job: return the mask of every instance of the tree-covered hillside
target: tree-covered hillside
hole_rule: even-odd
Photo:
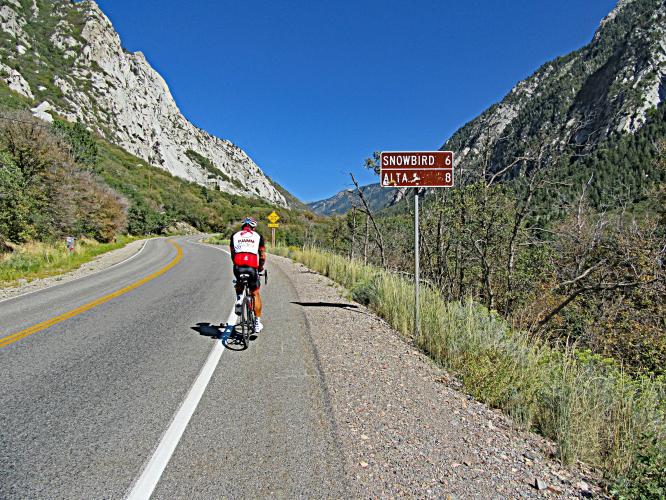
[[[485,166],[489,172],[496,172],[519,159],[508,173],[514,176],[538,162],[557,163],[560,157],[571,158],[592,153],[600,144],[620,133],[633,133],[641,128],[661,101],[666,72],[666,55],[663,42],[666,35],[666,7],[661,0],[631,0],[621,2],[602,23],[592,41],[583,48],[545,64],[529,78],[521,82],[501,101],[457,131],[441,148],[457,152],[460,165],[467,169]]]
[[[242,218],[251,214],[260,221],[260,228],[266,235],[265,217],[276,208],[282,217],[278,239],[289,244],[302,244],[304,238],[316,238],[318,217],[306,210],[291,210],[275,206],[261,199],[234,195],[186,181],[146,162],[97,136],[80,123],[71,123],[58,119],[52,125],[32,117],[27,110],[32,103],[29,99],[14,92],[0,81],[0,136],[4,137],[0,144],[0,241],[19,242],[33,239],[50,240],[71,234],[106,240],[113,239],[116,233],[127,232],[134,235],[161,234],[178,222],[185,222],[200,231],[228,234],[235,229]],[[33,157],[39,158],[40,177],[31,178],[26,160]],[[90,202],[100,203],[104,194],[111,201],[105,212],[92,208]],[[22,136],[22,150],[9,141],[16,138],[17,132]]]
[[[0,15],[0,80],[29,101],[29,106],[41,118],[49,122],[56,115],[70,122],[80,121],[96,135],[138,157],[145,163],[161,168],[181,178],[233,194],[261,198],[279,206],[287,206],[284,196],[271,184],[261,170],[242,149],[228,140],[215,137],[194,125],[183,116],[164,79],[149,63],[141,52],[131,52],[125,49],[110,20],[94,1],[74,2],[67,0],[13,0],[2,3]]]

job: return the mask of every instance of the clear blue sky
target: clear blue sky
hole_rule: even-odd
[[[361,167],[364,158],[376,150],[426,150],[439,148],[452,133],[502,97],[518,82],[549,60],[588,44],[600,20],[615,6],[615,0],[469,0],[463,1],[427,0],[97,0],[101,8],[110,17],[128,51],[142,50],[151,64],[164,76],[181,110],[190,121],[216,135],[232,140],[246,151],[264,171],[305,202],[325,198],[350,185],[348,171],[354,171],[365,184],[376,180]]]

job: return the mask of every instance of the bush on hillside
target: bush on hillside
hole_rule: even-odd
[[[61,136],[70,147],[70,153],[75,162],[82,166],[93,169],[99,164],[99,152],[96,140],[93,135],[82,122],[71,123],[56,118],[53,123],[53,129],[56,134]]]
[[[0,241],[5,240],[17,242],[27,240],[34,236],[34,229],[30,223],[31,214],[30,212],[32,204],[26,190],[25,179],[21,170],[17,167],[10,154],[5,151],[0,151]]]
[[[0,121],[0,240],[20,242],[32,239],[49,240],[67,235],[86,236],[103,241],[110,241],[124,228],[126,221],[126,204],[113,190],[99,182],[89,170],[89,166],[78,163],[71,153],[71,145],[42,122],[24,112],[7,114]],[[92,156],[88,155],[86,161],[92,161]]]
[[[148,207],[143,201],[137,201],[129,208],[128,213],[127,229],[130,234],[138,235],[149,234],[160,234],[164,233],[172,221],[165,213],[161,213]]]

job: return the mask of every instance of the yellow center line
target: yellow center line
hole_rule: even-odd
[[[177,251],[177,255],[166,266],[151,274],[125,287],[57,316],[10,335],[0,338],[0,348],[4,347],[28,336],[43,330],[66,320],[74,317],[95,307],[111,300],[137,288],[163,274],[175,266],[181,260],[183,253],[182,248],[175,242],[169,240],[169,243],[173,245]]]

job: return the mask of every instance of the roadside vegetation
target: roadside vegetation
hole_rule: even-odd
[[[460,378],[469,392],[476,398],[506,412],[523,428],[537,431],[557,443],[558,459],[567,464],[580,460],[604,469],[616,495],[658,497],[666,493],[663,472],[666,468],[666,431],[664,425],[666,386],[664,377],[630,376],[618,363],[585,349],[553,347],[548,341],[531,335],[529,331],[514,328],[497,313],[470,299],[463,302],[448,301],[436,287],[426,286],[422,293],[420,321],[421,337],[413,338],[414,287],[410,280],[396,273],[322,250],[279,247],[272,252],[294,259],[327,276],[347,288],[352,298],[368,306],[399,332]]]
[[[220,245],[229,245],[230,243],[230,239],[226,238],[219,234],[215,234],[210,236],[203,239],[202,242],[207,244]]]
[[[137,239],[136,237],[120,235],[113,242],[101,243],[95,240],[85,238],[75,242],[73,252],[68,249],[65,242],[55,243],[31,242],[18,245],[12,245],[12,251],[0,254],[0,288],[14,286],[21,280],[32,280],[66,273],[75,269],[104,253],[123,247],[128,243]]]
[[[94,143],[85,144],[80,141],[81,126],[68,126],[62,125],[52,128],[24,113],[5,114],[0,122],[0,235],[4,241],[19,243],[36,240],[43,241],[60,238],[66,235],[83,234],[102,242],[110,242],[126,223],[125,201],[96,178],[88,162],[95,162],[96,148]]]
[[[266,216],[276,209],[281,217],[278,240],[286,244],[302,244],[305,238],[324,243],[328,233],[326,220],[302,209],[287,209],[276,207],[261,199],[233,195],[183,180],[155,167],[96,136],[83,123],[72,123],[56,118],[52,125],[37,119],[24,109],[30,105],[29,101],[0,84],[0,259],[5,267],[1,286],[6,286],[18,279],[36,277],[62,267],[51,262],[68,235],[80,240],[100,242],[98,250],[117,248],[115,244],[128,240],[127,236],[168,235],[179,229],[220,234],[221,239],[229,238],[243,218],[250,215],[260,220],[260,229],[267,236]],[[69,260],[66,267],[70,269],[94,257],[93,253],[87,252]]]
[[[528,154],[507,164],[495,164],[489,157],[476,168],[458,164],[455,189],[422,192],[420,261],[424,286],[420,338],[413,338],[413,190],[405,191],[402,202],[376,214],[360,192],[347,215],[329,218],[323,232],[304,235],[302,244],[274,250],[297,260],[343,284],[355,300],[366,304],[440,363],[458,375],[471,395],[510,414],[517,423],[553,439],[563,464],[581,460],[604,470],[610,494],[622,498],[664,498],[666,492],[666,199],[666,107],[650,113],[650,121],[635,136],[610,137],[593,155],[561,154],[535,141]],[[378,171],[378,154],[365,161],[367,167]]]

